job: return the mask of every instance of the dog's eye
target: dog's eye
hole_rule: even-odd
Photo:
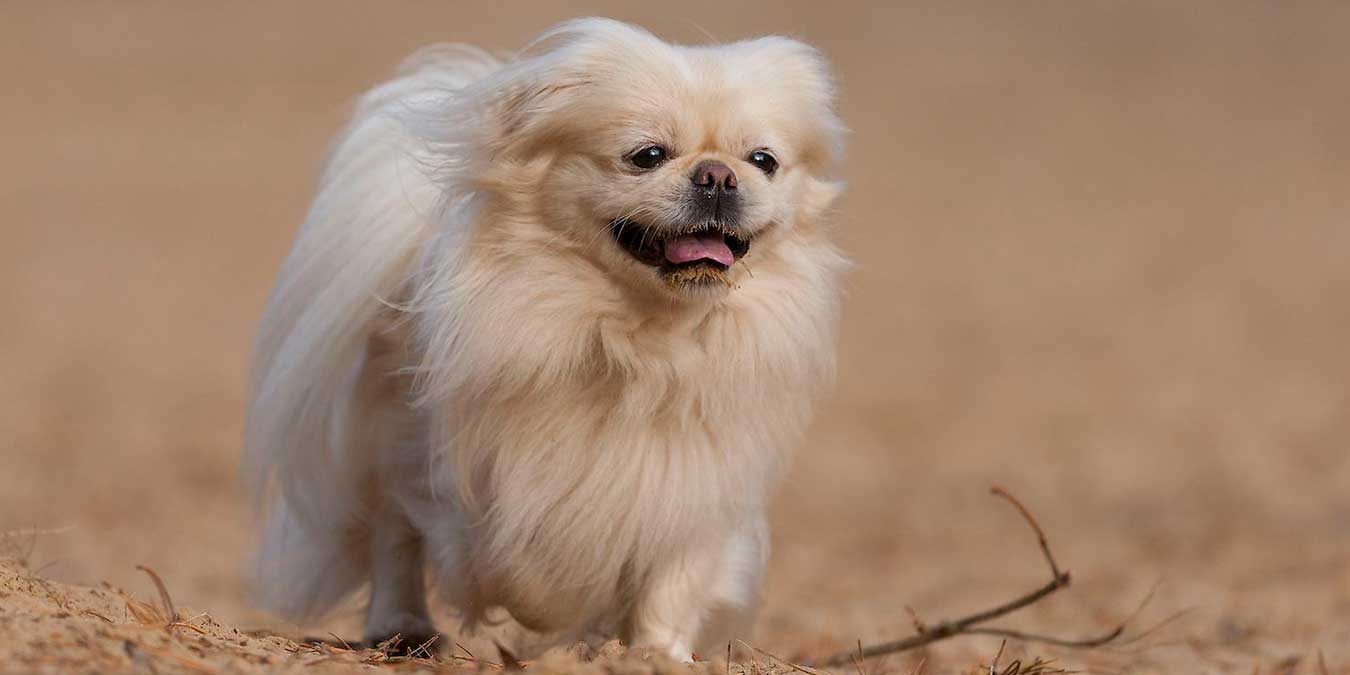
[[[629,157],[629,162],[640,169],[652,169],[664,163],[668,158],[666,149],[657,145],[652,145],[640,149]]]
[[[747,161],[754,165],[762,171],[768,176],[772,176],[778,168],[778,162],[772,155],[765,151],[761,150],[756,150],[748,156]]]

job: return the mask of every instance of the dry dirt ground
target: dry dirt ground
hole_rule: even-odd
[[[928,622],[998,602],[1045,580],[1035,541],[1011,509],[986,494],[989,483],[1006,484],[1036,512],[1076,584],[1005,625],[1075,637],[1107,629],[1159,583],[1135,630],[1184,611],[1179,618],[1130,646],[1083,651],[1010,643],[1008,656],[1054,656],[1062,667],[1105,673],[1317,673],[1320,649],[1329,673],[1350,673],[1350,82],[1350,5],[1327,3],[736,3],[699,1],[657,4],[450,2],[141,3],[4,2],[0,17],[0,529],[30,566],[0,565],[0,669],[244,672],[328,658],[283,640],[232,632],[267,627],[288,635],[355,634],[350,619],[299,628],[253,613],[248,600],[249,503],[235,481],[248,343],[267,290],[306,205],[323,149],[354,97],[419,44],[455,39],[508,50],[555,20],[581,14],[612,14],[683,42],[784,31],[821,45],[840,75],[842,113],[853,129],[839,229],[858,266],[851,276],[838,389],[814,426],[775,510],[775,552],[754,644],[791,659],[912,632],[907,606]],[[869,673],[960,672],[991,659],[999,640],[973,636],[869,666]],[[159,571],[190,628],[165,628],[131,610],[105,579],[157,607],[156,592],[138,564]],[[355,666],[370,655],[344,654],[321,667],[412,668],[418,664]],[[620,659],[604,667],[660,670],[670,665]]]

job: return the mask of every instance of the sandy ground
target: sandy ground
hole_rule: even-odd
[[[684,665],[650,650],[627,650],[615,639],[594,649],[584,644],[556,648],[528,661],[474,655],[458,644],[444,652],[434,651],[430,642],[420,646],[410,655],[394,654],[397,641],[367,649],[330,638],[324,644],[314,640],[298,642],[264,630],[241,630],[221,623],[208,614],[182,612],[167,595],[149,604],[106,582],[94,589],[47,580],[17,561],[0,559],[0,634],[7,638],[0,646],[1,672],[102,673],[129,672],[170,673],[301,673],[319,675],[356,672],[413,674],[452,673],[456,675],[522,669],[542,675],[784,675],[795,670],[786,661],[739,662],[725,657]]]
[[[0,454],[0,532],[17,532],[33,570],[6,567],[7,579],[119,584],[149,602],[155,592],[136,564],[158,569],[179,604],[224,626],[352,633],[349,619],[311,628],[284,625],[250,611],[244,571],[251,540],[249,503],[235,481],[249,340],[271,280],[307,205],[320,157],[352,98],[419,44],[453,39],[508,50],[558,18],[599,13],[639,22],[676,41],[787,32],[821,45],[841,75],[842,113],[852,128],[841,236],[859,264],[850,278],[839,387],[817,421],[775,512],[775,553],[755,644],[794,659],[912,631],[907,606],[929,621],[990,605],[1040,584],[1046,576],[1033,539],[1010,509],[986,495],[989,483],[1006,484],[1037,512],[1075,586],[1007,620],[1009,626],[1076,637],[1109,628],[1160,583],[1139,628],[1185,610],[1184,616],[1131,646],[1087,652],[1012,645],[1089,672],[1315,672],[1318,649],[1333,673],[1350,673],[1350,101],[1350,6],[1308,3],[923,3],[895,7],[841,3],[553,3],[535,8],[506,3],[8,3],[0,11]],[[45,606],[42,595],[12,588],[0,595],[0,644],[24,644],[34,633],[83,630],[102,619]],[[874,672],[907,672],[926,657],[928,672],[958,672],[993,656],[999,640],[978,636],[888,661]],[[113,638],[89,633],[66,649],[123,649],[119,631],[145,630],[109,595]],[[212,668],[244,669],[229,657]]]

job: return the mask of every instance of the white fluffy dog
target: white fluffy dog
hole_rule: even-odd
[[[436,632],[427,609],[425,574],[462,614],[468,629],[498,606],[524,626],[559,641],[609,635],[687,659],[694,650],[713,649],[747,630],[767,554],[766,503],[832,369],[842,258],[824,220],[840,185],[830,179],[843,131],[832,109],[832,82],[816,50],[780,36],[699,48],[668,44],[633,26],[598,18],[558,25],[505,62],[464,45],[434,47],[413,57],[393,80],[367,93],[331,155],[316,199],[281,272],[257,337],[245,470],[272,499],[259,564],[261,595],[268,608],[296,618],[316,618],[368,582],[367,640],[400,634],[406,645]]]

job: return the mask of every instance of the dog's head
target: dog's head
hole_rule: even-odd
[[[773,37],[708,47],[682,47],[668,44],[637,28],[608,20],[588,19],[567,23],[547,33],[510,65],[494,98],[489,167],[481,178],[547,229],[552,250],[573,252],[618,282],[687,300],[717,298],[729,292],[786,241],[804,242],[818,236],[817,220],[839,190],[828,178],[838,150],[842,128],[832,110],[832,84],[817,51],[795,40]]]

